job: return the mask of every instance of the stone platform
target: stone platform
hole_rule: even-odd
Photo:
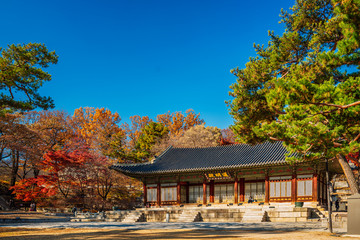
[[[78,216],[71,221],[97,221],[120,222],[241,222],[245,223],[266,222],[327,222],[326,212],[314,203],[308,203],[301,207],[296,207],[292,204],[288,203],[279,203],[268,205],[249,204],[237,205],[215,204],[205,206],[199,205],[172,206],[156,208],[141,208],[133,210],[108,211],[102,216]]]

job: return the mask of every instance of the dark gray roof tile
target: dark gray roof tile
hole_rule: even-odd
[[[137,164],[114,164],[111,168],[129,175],[141,175],[167,173],[179,172],[211,170],[230,168],[241,168],[253,166],[261,166],[283,164],[285,163],[285,156],[288,152],[282,144],[281,142],[269,143],[271,142],[265,142],[265,143],[252,146],[251,145],[241,144],[203,148],[169,148],[165,151],[151,163]],[[289,156],[293,156],[297,154],[292,154]]]

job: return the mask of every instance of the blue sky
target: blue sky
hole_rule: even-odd
[[[281,8],[287,9],[293,5],[294,1],[283,0],[269,1],[225,1],[174,1],[168,0],[160,1],[142,0],[54,1],[1,1],[0,27],[1,31],[0,47],[5,47],[9,44],[18,44],[32,42],[44,43],[51,50],[55,50],[59,57],[59,62],[47,70],[53,75],[52,81],[45,84],[40,91],[42,95],[51,96],[54,100],[57,108],[72,114],[75,109],[81,107],[104,107],[120,114],[123,122],[128,122],[131,115],[147,115],[152,118],[163,113],[193,109],[202,116],[208,126],[227,127],[233,123],[224,100],[230,100],[229,87],[237,79],[229,72],[233,67],[244,67],[250,56],[254,56],[253,43],[266,44],[268,40],[267,30],[273,30],[278,34],[283,33],[283,26],[278,23]]]

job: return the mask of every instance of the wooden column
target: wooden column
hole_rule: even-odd
[[[292,175],[291,188],[291,202],[294,203],[297,201],[297,175],[295,171]]]
[[[323,175],[322,173],[322,184],[321,182],[322,186],[322,198],[323,200],[322,204],[326,205],[326,200],[327,202],[326,195],[327,197],[326,192],[327,187],[326,184],[326,180],[324,176]]]
[[[312,193],[313,201],[318,201],[318,175],[319,174],[315,173],[313,175],[313,186]]]
[[[157,206],[161,206],[161,186],[159,181],[157,184]]]
[[[186,189],[186,203],[189,203],[189,182],[187,182]]]
[[[210,203],[214,203],[214,180],[210,180],[210,200],[209,198],[210,202]]]
[[[177,204],[180,205],[181,203],[181,185],[179,181],[177,183]]]
[[[207,191],[206,193],[207,188],[206,185],[207,187],[206,183],[206,179],[204,179],[203,182],[203,203],[204,205],[207,204]]]
[[[269,203],[270,199],[270,185],[269,176],[265,176],[265,203]]]
[[[147,183],[143,182],[143,186],[144,196],[143,194],[144,198],[144,205],[146,208],[147,204],[147,189],[146,184]]]
[[[239,183],[240,187],[239,200],[240,202],[244,202],[245,200],[245,178],[241,178],[239,179],[240,181]]]
[[[237,204],[238,204],[238,179],[236,175],[235,175],[234,190],[234,203]]]

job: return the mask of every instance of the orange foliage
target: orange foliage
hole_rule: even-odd
[[[169,130],[170,136],[177,136],[183,134],[183,132],[187,130],[193,126],[198,125],[205,124],[204,120],[200,118],[200,113],[196,114],[192,109],[188,109],[184,115],[182,112],[178,112],[170,113],[170,112],[163,114],[157,116],[157,121],[160,123],[164,124]]]
[[[84,138],[89,145],[94,149],[100,150],[104,155],[110,155],[111,149],[111,142],[117,137],[125,135],[124,130],[120,128],[118,124],[121,120],[121,119],[118,113],[113,113],[109,110],[104,108],[85,107],[76,109],[73,116],[73,120],[76,133],[80,136]]]
[[[113,113],[109,110],[104,108],[100,108],[86,107],[84,108],[80,107],[74,111],[73,119],[76,124],[76,129],[79,134],[88,140],[92,139],[96,135],[97,135],[99,131],[105,132],[106,131],[109,133],[121,131],[117,124],[121,121],[121,119],[118,113]]]
[[[59,148],[63,146],[71,139],[75,136],[73,129],[71,120],[69,116],[63,111],[58,111],[34,111],[26,113],[24,117],[25,124],[31,129],[36,132],[40,135],[43,142],[43,146],[40,146],[43,155],[47,151]]]
[[[39,178],[32,178],[24,179],[20,181],[14,186],[10,188],[16,196],[17,199],[25,201],[33,201],[37,202],[43,198],[46,198],[54,195],[57,193],[57,189],[54,185],[55,181],[55,179],[50,176],[41,175],[37,177]]]
[[[124,123],[122,126],[122,127],[126,133],[128,138],[128,150],[135,148],[137,142],[142,133],[142,129],[152,121],[148,116],[141,117],[141,116],[136,115],[130,117],[131,123],[131,127],[128,123]]]

